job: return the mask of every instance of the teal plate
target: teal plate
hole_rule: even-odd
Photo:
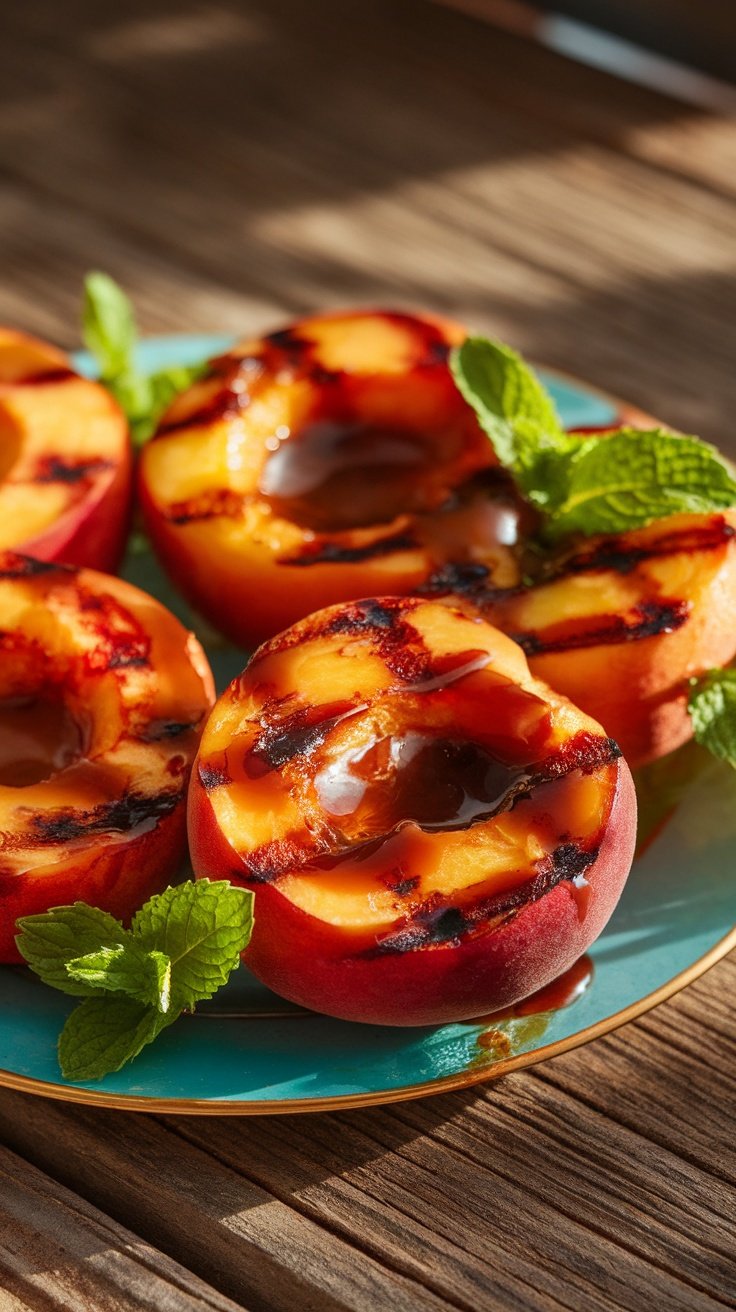
[[[736,843],[736,774],[692,745],[639,773],[641,847],[616,913],[584,962],[566,983],[503,1015],[435,1028],[396,1029],[345,1023],[297,1009],[268,991],[241,967],[221,994],[166,1031],[127,1068],[98,1082],[70,1083],[60,1078],[55,1042],[73,1001],[44,986],[24,968],[0,968],[0,1084],[64,1100],[134,1110],[208,1114],[248,1114],[311,1111],[397,1101],[466,1086],[549,1057],[586,1042],[636,1017],[698,977],[736,944],[736,895],[732,870]],[[622,412],[615,401],[568,377],[549,373],[546,378],[567,426],[592,427],[614,424]],[[142,363],[151,370],[167,363],[190,363],[227,348],[228,337],[154,338],[141,346]],[[189,625],[194,622],[146,549],[129,556],[125,576],[166,601]],[[245,655],[216,640],[207,646],[220,688],[243,667]],[[90,359],[80,354],[77,365],[92,374]]]

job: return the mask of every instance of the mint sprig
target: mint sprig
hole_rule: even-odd
[[[575,534],[587,535],[621,533],[677,513],[703,513],[736,505],[736,482],[716,448],[693,436],[678,435],[662,429],[640,430],[624,426],[602,436],[574,436],[563,431],[551,399],[538,378],[519,355],[501,343],[474,336],[452,351],[450,366],[458,389],[475,411],[502,464],[512,473],[523,496],[543,513],[542,534],[552,540]]]
[[[699,678],[691,678],[688,708],[696,740],[714,755],[736,769],[736,668],[711,670]]]
[[[82,322],[84,342],[98,365],[101,381],[115,397],[126,415],[134,443],[141,446],[153,434],[161,416],[173,399],[206,372],[206,362],[192,366],[174,366],[149,374],[140,370],[135,359],[138,333],[132,304],[118,284],[105,273],[94,271],[85,278]]]
[[[124,1066],[184,1011],[192,1011],[198,1002],[209,998],[226,983],[250,939],[253,923],[253,894],[226,882],[202,880],[180,884],[150,898],[135,916],[128,931],[113,916],[80,902],[19,919],[16,945],[27,963],[46,984],[85,998],[70,1015],[60,1035],[58,1053],[63,1076],[71,1080],[95,1080]]]

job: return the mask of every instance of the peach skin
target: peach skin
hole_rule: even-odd
[[[511,1004],[556,978],[588,948],[610,917],[630,868],[637,822],[633,779],[617,747],[595,722],[530,674],[522,649],[476,614],[432,600],[389,597],[336,606],[313,615],[265,644],[217,702],[203,735],[189,791],[189,836],[196,875],[228,879],[255,891],[255,929],[244,959],[257,976],[278,993],[308,1008],[351,1020],[394,1025],[423,1025],[470,1018]]]
[[[117,403],[103,387],[74,373],[65,354],[46,343],[10,329],[0,328],[0,550],[17,550],[43,560],[56,561],[114,571],[122,558],[129,522],[132,491],[132,458],[127,423]]]
[[[125,582],[90,571],[61,566],[4,551],[0,555],[0,962],[20,961],[14,941],[16,918],[82,899],[125,920],[153,893],[175,878],[185,849],[185,792],[202,722],[215,696],[210,670],[199,644],[162,605]]]

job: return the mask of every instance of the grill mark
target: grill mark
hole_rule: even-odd
[[[472,595],[481,592],[484,598],[502,591],[490,589],[485,585],[490,572],[488,568],[480,563],[466,562],[447,562],[431,574],[417,590],[418,595],[427,596],[444,596],[449,594]]]
[[[262,645],[251,659],[246,674],[252,672],[267,657],[336,633],[372,636],[380,652],[380,644],[384,642],[394,645],[397,640],[394,634],[406,623],[405,616],[420,604],[417,598],[390,597],[343,604],[337,614],[331,614],[329,610],[305,617],[298,625],[277,635]],[[414,640],[418,638],[416,631],[411,629]]]
[[[385,556],[395,552],[415,549],[419,545],[412,533],[402,532],[361,546],[350,546],[327,540],[306,543],[297,555],[280,558],[279,563],[299,567],[306,567],[324,563],[356,563]]]
[[[303,868],[305,845],[301,839],[286,838],[268,843],[248,853],[241,853],[244,868],[237,872],[237,880],[266,885],[274,883],[285,873]]]
[[[28,834],[22,836],[24,846],[34,843],[40,846],[68,842],[92,834],[114,831],[125,833],[149,822],[156,821],[171,813],[184,798],[184,789],[149,795],[130,791],[122,797],[88,810],[67,807],[43,814],[34,814],[31,819]]]
[[[8,552],[0,552],[0,579],[5,580],[31,578],[56,571],[72,574],[76,572],[74,567],[53,562],[49,562],[7,551]]]
[[[736,530],[722,515],[711,519],[707,525],[702,527],[690,527],[674,533],[664,534],[651,543],[632,546],[626,544],[626,536],[613,537],[600,542],[591,550],[576,554],[563,563],[557,571],[553,570],[551,578],[563,577],[568,574],[610,570],[623,574],[629,574],[639,565],[650,559],[664,558],[684,552],[710,551],[715,550],[727,544],[736,537]]]
[[[481,931],[489,922],[514,915],[521,907],[539,900],[559,884],[578,877],[593,864],[598,855],[599,845],[587,848],[577,844],[569,843],[559,847],[549,856],[538,862],[535,874],[517,887],[481,900],[466,911],[446,904],[435,895],[415,910],[405,925],[383,937],[376,945],[360,955],[365,958],[402,954],[428,945],[457,944],[464,936]]]
[[[78,592],[80,614],[93,616],[93,627],[98,640],[94,649],[83,654],[86,668],[92,673],[148,667],[150,663],[151,640],[143,627],[126,608],[109,595],[90,592],[79,585]]]
[[[256,778],[282,767],[295,757],[309,755],[314,749],[322,744],[335,725],[354,710],[354,704],[348,700],[335,703],[300,708],[282,720],[269,724],[261,724],[261,730],[254,743],[245,754],[243,764],[248,777]]]
[[[632,612],[635,618],[632,622],[619,615],[596,617],[596,623],[586,628],[586,619],[574,621],[567,625],[567,632],[561,632],[562,625],[549,626],[546,630],[513,632],[508,635],[521,646],[528,657],[583,649],[599,645],[608,645],[639,640],[676,631],[687,622],[691,608],[689,601],[678,601],[646,602],[634,607]]]
[[[71,367],[63,366],[58,366],[51,369],[43,370],[27,375],[20,379],[15,379],[11,385],[27,387],[44,386],[67,381],[71,379],[78,380],[79,376]]]
[[[232,777],[226,768],[211,761],[200,761],[198,763],[198,777],[205,791],[210,792],[222,786],[232,784]]]
[[[47,456],[39,459],[31,477],[26,481],[39,484],[60,483],[71,485],[85,481],[89,481],[99,474],[114,469],[114,464],[110,459],[98,458],[85,461],[71,461],[59,456]]]
[[[234,518],[241,515],[249,497],[226,488],[208,489],[195,497],[169,504],[164,511],[166,520],[178,526],[193,522],[222,517]]]
[[[342,634],[353,635],[372,630],[391,630],[397,622],[399,615],[398,611],[377,600],[369,600],[362,603],[358,603],[343,609],[329,621],[324,631],[327,634]]]

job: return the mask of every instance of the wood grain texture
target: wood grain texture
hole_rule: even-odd
[[[6,1312],[24,1308],[39,1312],[64,1308],[89,1312],[237,1312],[237,1306],[147,1243],[5,1149],[0,1149],[0,1307]]]
[[[580,67],[425,0],[378,0],[346,9],[344,0],[184,0],[127,0],[114,6],[67,0],[62,20],[52,0],[6,6],[0,56],[0,318],[74,346],[82,273],[103,266],[129,287],[146,331],[261,331],[305,310],[353,302],[428,306],[504,336],[538,358],[578,373],[682,427],[720,441],[735,453],[736,125]],[[649,1308],[696,1312],[736,1305],[734,1102],[736,962],[730,960],[656,1012],[593,1045],[475,1092],[363,1112],[257,1121],[156,1119],[63,1106],[0,1091],[0,1135],[17,1154],[0,1203],[10,1245],[7,1308],[77,1308],[82,1289],[91,1307],[168,1307],[165,1297],[272,1310],[595,1312]],[[41,1279],[18,1272],[24,1245],[48,1258]]]

